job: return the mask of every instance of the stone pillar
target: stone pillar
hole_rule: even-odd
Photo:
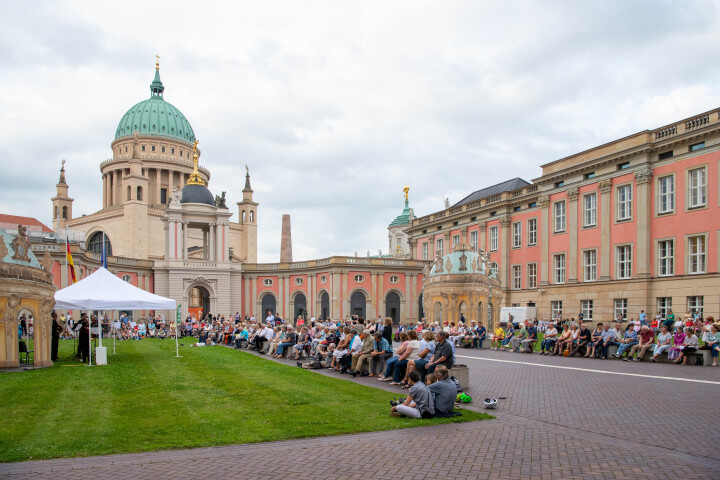
[[[378,314],[384,318],[386,314],[385,302],[384,287],[384,272],[379,272],[378,275]]]
[[[174,173],[172,170],[168,170],[168,196],[172,195],[173,191],[174,183]]]
[[[107,208],[108,204],[107,203],[108,181],[108,178],[106,174],[103,174],[103,208]]]
[[[348,270],[341,270],[342,292],[341,298],[341,302],[346,302],[347,308],[342,311],[340,315],[346,316],[351,314],[351,303],[350,299],[348,295],[348,287],[349,279]]]
[[[613,212],[611,208],[611,201],[612,181],[608,179],[599,182],[600,196],[600,209],[599,213],[600,219],[600,237],[601,235],[599,262],[600,260],[600,273],[599,280],[603,281],[611,279],[610,264],[610,235],[611,221],[613,216]]]
[[[635,278],[649,278],[651,273],[651,266],[652,250],[650,230],[650,217],[652,210],[652,193],[650,188],[652,179],[652,170],[648,167],[635,173],[637,196],[635,212],[637,218],[636,222],[637,228],[637,240],[635,256]]]
[[[410,254],[409,257],[412,261],[412,259],[416,259],[417,254],[416,256],[417,239],[409,239],[408,241],[410,250]]]
[[[479,225],[479,237],[478,242],[479,240],[479,244],[478,248],[481,250],[485,250],[486,248],[486,240],[487,222],[481,222]]]
[[[290,318],[290,320],[294,325],[296,320],[295,316],[295,312],[290,310],[290,276],[285,274],[284,279],[284,290],[285,294],[284,299],[284,310],[285,318]]]
[[[500,243],[501,241],[500,249],[501,258],[500,263],[502,288],[508,288],[510,284],[509,282],[510,276],[509,254],[511,246],[510,230],[511,220],[507,216],[500,219]]]
[[[209,257],[209,261],[214,262],[218,261],[216,254],[217,251],[216,246],[216,237],[215,233],[218,225],[213,224],[209,224],[209,252],[208,250]]]
[[[257,304],[258,300],[257,295],[257,289],[258,281],[257,276],[253,276],[251,281],[252,283],[252,299],[250,304],[251,308],[253,304]],[[262,317],[262,312],[251,312],[251,315],[254,314],[258,316]],[[257,307],[260,309],[261,311],[261,307]]]
[[[578,201],[579,189],[576,187],[567,190],[568,206],[568,214],[566,227],[569,234],[568,261],[566,266],[568,274],[567,283],[578,283],[578,224]]]
[[[541,253],[540,272],[540,286],[545,286],[549,285],[549,244],[549,232],[550,228],[549,221],[549,197],[546,195],[540,195],[537,200],[537,204],[541,209],[541,220],[539,228],[541,237],[540,242]]]
[[[378,306],[377,298],[378,300],[377,281],[377,272],[371,272],[371,306],[373,318],[377,315],[378,309],[377,304]],[[368,315],[369,318],[369,312]]]
[[[182,224],[183,236],[182,246],[183,254],[183,259],[187,261],[188,259],[188,226],[189,228],[188,222],[183,222]]]
[[[157,168],[159,169],[156,169],[156,204],[161,205],[162,205],[161,190],[161,181],[162,169]]]
[[[281,244],[280,263],[292,263],[292,247],[291,230],[290,215],[284,214],[282,217]]]

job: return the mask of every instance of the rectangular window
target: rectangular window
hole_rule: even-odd
[[[586,282],[597,281],[597,250],[588,250],[583,252],[583,259],[584,281]]]
[[[588,321],[592,321],[593,317],[593,300],[581,300],[581,311],[583,315],[583,320],[587,322]]]
[[[555,185],[554,183],[555,188],[559,188],[564,186],[564,181],[557,181],[559,182],[555,182]]]
[[[490,251],[497,251],[498,249],[498,234],[499,230],[497,226],[494,226],[490,228]]]
[[[626,169],[630,167],[630,162],[625,162],[618,164],[617,167],[618,170],[622,170]]]
[[[674,184],[674,178],[671,174],[658,179],[658,213],[660,214],[669,213],[674,211],[674,197],[675,193]]]
[[[689,151],[692,152],[697,151],[702,149],[705,148],[705,142],[702,142],[691,145],[690,144]]]
[[[454,235],[452,239],[452,243],[453,247],[458,244],[460,243],[460,235]]]
[[[673,156],[673,150],[665,152],[659,154],[658,159],[661,160],[662,160],[674,157]]]
[[[470,233],[470,241],[471,247],[474,252],[478,251],[478,231],[474,231]]]
[[[513,248],[518,248],[522,246],[522,222],[515,222],[512,224],[513,230]]]
[[[595,172],[592,172],[584,174],[584,179],[591,179],[595,177]]]
[[[629,220],[632,215],[632,185],[628,184],[617,187],[616,194],[617,218],[618,221]]]
[[[528,277],[527,282],[527,288],[537,288],[537,263],[529,263],[527,266]]]
[[[554,204],[554,233],[564,232],[566,227],[566,216],[565,201],[559,201]]]
[[[622,299],[614,299],[614,319],[621,319],[619,318],[625,319],[627,318],[627,314],[628,300],[624,298]]]
[[[443,239],[438,239],[436,243],[436,250],[437,256],[438,256],[442,257],[444,255],[443,250]]]
[[[688,171],[688,208],[693,208],[704,207],[706,204],[706,188],[705,183],[706,181],[705,168],[703,167]]]
[[[163,188],[161,188],[160,193],[160,203],[163,204],[163,205],[167,203],[167,189]]]
[[[165,148],[163,145],[161,148],[161,152],[164,153],[165,153]]]
[[[155,146],[153,146],[155,145],[151,146],[151,151],[154,152],[155,150]]]
[[[533,246],[537,244],[537,218],[532,218],[528,220],[528,245]]]
[[[551,310],[552,318],[555,319],[561,319],[562,317],[562,301],[551,301]]]
[[[670,276],[674,275],[674,240],[662,240],[658,242],[658,276]]]
[[[588,227],[597,226],[597,192],[587,194],[583,196],[583,226]]]
[[[554,256],[554,284],[561,284],[565,283],[566,275],[566,269],[565,254],[558,254]]]
[[[688,274],[698,274],[706,272],[706,253],[705,236],[700,236],[688,237]]]
[[[672,308],[672,297],[657,297],[657,309],[660,314],[665,318],[669,312]]]
[[[429,242],[424,242],[422,245],[422,259],[424,260],[428,260],[429,258]]]
[[[627,279],[631,278],[632,274],[632,254],[630,245],[624,245],[616,247],[616,254],[617,276],[618,279]]]
[[[512,267],[513,283],[513,289],[519,290],[521,287],[522,270],[521,265],[513,265]]]
[[[687,299],[687,305],[688,311],[692,314],[698,313],[702,319],[703,315],[704,301],[704,296],[688,296]]]
[[[173,148],[171,148],[171,154],[174,155],[175,153],[175,149]]]

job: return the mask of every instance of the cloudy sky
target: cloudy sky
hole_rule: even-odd
[[[453,203],[475,190],[518,176],[528,180],[541,176],[539,165],[641,130],[654,128],[720,106],[720,3],[707,1],[425,1],[149,2],[22,2],[0,0],[0,137],[4,170],[0,178],[0,213],[34,216],[49,225],[60,160],[65,158],[75,216],[101,208],[100,162],[111,156],[110,144],[119,120],[127,109],[149,95],[156,53],[160,53],[165,99],[180,109],[191,122],[203,152],[201,163],[211,170],[212,193],[227,190],[230,204],[240,201],[246,163],[250,168],[256,201],[260,202],[259,260],[278,260],[281,214],[291,213],[295,260],[387,249],[387,225],[403,208],[403,185],[410,185],[411,204],[419,216],[442,209],[444,195]]]

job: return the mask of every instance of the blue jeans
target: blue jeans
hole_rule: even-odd
[[[395,364],[393,378],[394,382],[400,382],[402,379],[408,360],[398,360]]]
[[[386,367],[384,375],[384,377],[388,377],[393,373],[395,365],[399,360],[399,357],[395,356],[386,361]]]
[[[283,355],[283,352],[286,347],[289,347],[293,345],[294,344],[286,342],[284,343],[280,343],[277,348],[276,353],[278,355]]]
[[[609,351],[609,347],[617,344],[613,341],[609,341],[606,345],[601,344],[600,346],[602,349],[602,356],[606,358],[607,358]]]
[[[487,337],[484,335],[474,339],[473,342],[473,347],[482,348],[482,344],[483,340]]]
[[[553,348],[556,341],[557,341],[556,338],[550,338],[548,339],[544,339],[541,344],[541,351],[551,351]]]
[[[416,369],[420,374],[421,380],[421,381],[425,382],[425,377],[427,373],[425,366],[430,361],[428,360],[418,359],[414,361]],[[429,353],[428,356],[430,356]]]
[[[715,344],[711,345],[711,357],[715,358],[719,358],[718,357],[720,353],[716,348],[718,345],[719,344]]]
[[[619,346],[617,354],[619,356],[623,356],[624,352],[629,349],[633,346],[639,343],[638,342],[637,340],[634,340],[629,343],[624,343]]]

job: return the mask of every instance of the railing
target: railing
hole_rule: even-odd
[[[690,120],[685,123],[686,131],[695,128],[708,124],[710,120],[708,115],[703,115],[705,116],[698,117],[694,119]]]
[[[184,267],[197,268],[214,268],[218,265],[214,262],[206,261],[184,261],[183,264]]]
[[[133,266],[137,265],[137,260],[133,259],[121,258],[116,258],[116,262],[117,264],[128,265],[133,265]],[[99,259],[101,258],[101,255],[97,254],[91,254],[95,256],[94,258]],[[209,262],[201,262],[204,263],[211,263]],[[213,266],[215,265],[213,262]]]
[[[346,259],[348,264],[370,264],[371,262],[369,258],[348,258]]]
[[[290,268],[303,268],[308,267],[308,262],[293,262],[295,263],[290,263]]]
[[[31,244],[31,250],[34,251],[41,251],[60,252],[65,250],[63,249],[65,249],[63,245],[37,245],[33,244],[32,246]]]
[[[530,193],[534,192],[538,190],[538,185],[534,184],[533,185],[527,186],[525,189],[526,193]]]
[[[258,264],[257,266],[258,270],[277,270],[278,268],[278,264]]]
[[[317,265],[320,266],[329,265],[330,263],[330,259],[321,259],[316,262]]]
[[[677,126],[672,126],[670,127],[666,127],[655,131],[655,140],[666,138],[677,134]]]
[[[386,259],[382,261],[384,265],[395,266],[402,266],[405,264],[404,260],[390,260]]]
[[[485,205],[492,204],[490,203],[495,203],[502,200],[502,194],[497,194],[486,198],[485,201]]]

